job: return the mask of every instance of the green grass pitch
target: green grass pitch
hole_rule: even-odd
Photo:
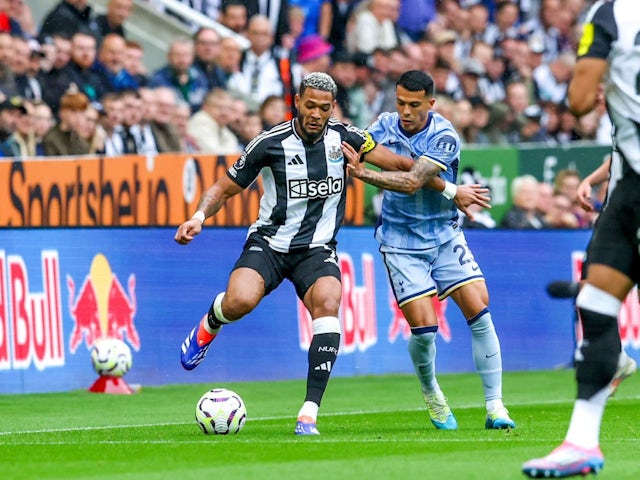
[[[458,431],[436,431],[428,420],[415,376],[333,378],[326,393],[318,424],[320,437],[298,437],[293,434],[295,416],[304,395],[304,381],[293,381],[183,385],[144,387],[135,395],[94,394],[85,391],[30,395],[0,395],[0,476],[1,480],[24,479],[260,479],[368,479],[501,480],[525,478],[519,470],[523,461],[546,454],[564,437],[571,412],[575,389],[572,370],[505,373],[503,397],[518,427],[514,430],[488,431],[484,429],[484,407],[479,378],[474,374],[440,375],[439,380],[459,423]],[[625,381],[608,404],[600,435],[606,465],[597,479],[623,480],[640,479],[640,379],[636,376]],[[244,398],[249,418],[241,433],[229,436],[208,436],[201,433],[194,419],[194,408],[199,396],[212,387],[232,388]]]

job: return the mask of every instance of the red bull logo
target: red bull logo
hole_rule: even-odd
[[[392,343],[401,335],[405,340],[409,338],[411,331],[408,323],[393,294],[393,290],[389,286],[389,306],[392,313],[392,319],[389,326],[388,335],[389,342]],[[449,323],[446,314],[448,299],[439,300],[436,294],[431,299],[438,321],[438,333],[443,340],[448,343],[452,340],[452,335]]]
[[[83,341],[88,349],[100,338],[115,338],[128,342],[137,352],[140,348],[140,339],[134,323],[134,319],[136,312],[135,275],[131,274],[128,279],[126,292],[118,278],[112,271],[107,259],[103,254],[98,254],[93,259],[89,273],[85,278],[76,297],[76,287],[72,278],[67,275],[67,284],[69,295],[69,308],[70,314],[75,324],[70,336],[69,345],[70,350],[73,354]]]
[[[19,255],[7,255],[4,250],[0,250],[0,370],[26,369],[33,365],[39,370],[64,365],[65,352],[63,347],[62,320],[59,281],[59,263],[58,252],[54,250],[41,250],[41,284],[37,285],[30,276],[25,259]],[[39,276],[31,272],[34,277]]]
[[[628,347],[635,349],[640,349],[640,298],[637,286],[633,286],[622,305],[618,318],[618,324],[621,341],[623,348]],[[574,282],[580,281],[582,275],[582,271],[585,255],[585,251],[574,251],[571,258],[573,277]],[[583,338],[583,334],[581,322],[576,322],[575,329],[576,339],[579,343]]]
[[[375,279],[375,267],[372,255],[365,253],[361,257],[362,268],[363,286],[357,285],[355,278],[355,269],[353,260],[349,254],[339,253],[339,265],[342,276],[342,300],[339,314],[340,318],[342,334],[340,351],[344,354],[352,352],[356,350],[363,351],[376,344],[378,339]],[[400,335],[406,340],[410,334],[410,328],[389,287],[388,291],[389,307],[391,315],[387,335],[388,342],[393,344]],[[301,349],[307,349],[310,345],[313,334],[312,329],[312,320],[302,301],[297,300],[300,339],[299,344]],[[451,341],[452,335],[449,323],[446,316],[447,298],[440,302],[436,296],[432,296],[432,301],[438,320],[438,334],[447,342]]]
[[[356,271],[351,255],[339,253],[339,265],[342,277],[342,300],[339,314],[342,334],[340,352],[349,353],[357,350],[364,351],[377,342],[377,326],[375,302],[375,273],[373,256],[366,253],[362,254],[362,273],[364,285],[360,286],[356,284],[355,276]],[[312,319],[302,301],[298,300],[298,319],[300,340],[299,344],[301,349],[306,349],[310,346],[313,335],[312,328]]]

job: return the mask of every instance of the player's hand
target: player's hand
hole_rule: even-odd
[[[365,168],[364,163],[360,161],[362,153],[363,148],[362,146],[358,152],[347,142],[343,141],[342,144],[342,149],[345,157],[348,163],[346,165],[348,174],[352,176],[358,178],[360,171]]]
[[[587,212],[593,212],[594,210],[593,204],[591,202],[592,187],[588,180],[584,179],[579,185],[577,192],[577,196],[580,206]]]
[[[478,184],[472,184],[470,185],[458,185],[454,199],[454,202],[459,210],[461,210],[472,222],[474,219],[473,213],[467,208],[471,205],[477,205],[486,209],[491,209],[490,198],[487,194],[489,193],[489,189]]]
[[[201,232],[202,228],[202,223],[197,218],[193,218],[188,220],[179,226],[175,234],[174,239],[178,244],[184,245],[188,244],[195,236]]]

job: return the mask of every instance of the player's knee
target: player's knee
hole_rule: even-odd
[[[243,317],[253,310],[257,305],[258,301],[250,296],[236,295],[227,292],[222,300],[221,309],[224,316],[228,321],[236,321]]]

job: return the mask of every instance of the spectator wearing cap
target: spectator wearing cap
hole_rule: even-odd
[[[20,97],[13,97],[5,100],[0,104],[0,120],[4,137],[8,132],[12,132],[3,139],[0,149],[5,157],[33,157],[35,154],[35,140],[33,134],[33,126],[26,103]]]
[[[462,57],[459,53],[457,46],[458,34],[453,30],[443,30],[436,33],[433,37],[434,42],[436,45],[439,59],[447,63],[454,74],[458,74],[460,71],[460,60]]]
[[[20,97],[15,96],[7,98],[0,103],[0,143],[4,143],[16,132],[18,124],[23,118],[24,116],[28,116],[28,112],[23,101]],[[15,156],[7,154],[6,156]]]
[[[116,34],[123,38],[126,38],[126,34],[124,24],[131,15],[133,7],[133,0],[109,0],[107,4],[107,8],[105,13],[97,16],[95,20],[97,27],[99,38],[103,39],[109,34]]]
[[[99,35],[97,24],[95,22],[91,6],[88,4],[88,0],[60,0],[60,2],[50,10],[42,21],[39,36],[40,43],[44,42],[56,35],[61,35],[67,38],[71,38],[75,34],[80,31],[95,35]]]
[[[389,50],[401,45],[399,32],[396,28],[396,22],[399,16],[400,0],[372,0],[363,4],[363,8],[355,12],[353,20],[354,22],[353,27],[347,34],[347,46],[350,51],[371,54],[377,49]]]
[[[533,35],[528,38],[528,42],[527,42],[529,54],[528,55],[528,60],[529,66],[532,71],[543,63],[543,56],[545,52],[544,40],[536,35]]]
[[[297,63],[303,68],[302,76],[308,73],[319,71],[322,72],[327,72],[331,63],[331,59],[330,55],[334,48],[318,34],[311,34],[301,39],[297,52]]]
[[[524,122],[520,129],[520,142],[549,143],[554,143],[548,135],[542,123],[542,108],[537,104],[533,104],[526,107],[523,111]]]
[[[46,156],[60,156],[85,155],[89,153],[90,146],[79,134],[77,130],[80,125],[84,113],[89,105],[89,101],[86,95],[80,92],[74,91],[64,94],[60,100],[59,105],[59,122],[47,132],[43,139],[43,147]]]
[[[125,39],[117,33],[109,33],[104,38],[101,44],[96,61],[91,68],[102,78],[101,82],[106,92],[117,92],[129,89],[136,89],[140,87],[139,82],[125,69],[126,43]]]
[[[463,98],[469,98],[481,95],[479,84],[480,79],[485,76],[485,69],[482,63],[478,60],[474,58],[470,58],[463,60],[459,77],[461,89],[456,94],[456,100]]]

